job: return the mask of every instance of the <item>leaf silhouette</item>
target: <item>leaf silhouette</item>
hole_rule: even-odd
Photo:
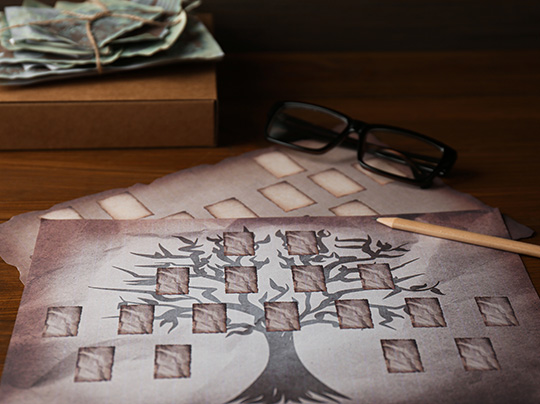
[[[192,241],[187,238],[183,236],[175,236],[184,243],[186,244],[190,244],[192,245],[196,243],[197,241],[198,240]]]
[[[266,291],[259,301],[259,303],[263,304],[267,299],[268,295],[268,291],[267,293]]]
[[[396,295],[402,291],[402,289],[398,287],[394,288],[389,294],[383,297],[383,300],[393,296]]]
[[[443,291],[442,293],[438,288],[435,287],[433,287],[430,289],[431,291],[432,292],[439,295],[444,295]]]
[[[170,251],[169,251],[164,247],[163,246],[161,243],[158,243],[158,246],[166,258],[167,257],[168,257],[172,255]]]

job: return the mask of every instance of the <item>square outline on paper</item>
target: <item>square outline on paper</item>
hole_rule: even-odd
[[[437,327],[448,327],[438,298],[434,297],[428,297],[424,298],[420,297],[418,298],[405,298],[405,303],[407,307],[407,312],[409,315],[411,320],[412,326],[416,328]],[[434,317],[429,315],[427,306],[439,312],[435,313],[441,318]],[[428,316],[423,316],[428,313]],[[426,303],[423,306],[422,303]]]
[[[179,211],[181,212],[174,213],[163,218],[166,219],[187,220],[191,220],[194,219],[193,215],[186,211]]]
[[[267,153],[261,154],[253,158],[255,162],[272,175],[277,178],[282,178],[301,173],[307,170],[299,164],[287,154],[277,151],[273,151]],[[286,172],[280,173],[281,169],[280,171],[273,168],[276,166],[275,162],[271,163],[268,161],[268,157],[272,155],[273,156],[280,156],[277,158],[287,161],[289,165],[294,166],[294,170],[291,170]]]
[[[194,303],[192,306],[192,332],[195,334],[202,334],[227,333],[227,320],[226,303]],[[210,325],[207,323],[203,323],[204,328],[199,325],[207,315],[207,310],[218,322]]]
[[[500,296],[498,297],[474,297],[485,325],[488,326],[519,326],[519,322],[516,316],[512,306],[507,296]],[[506,309],[506,313],[500,318],[493,316],[489,311],[489,303],[496,303],[494,302],[502,303]]]
[[[156,294],[161,295],[174,295],[189,294],[189,267],[165,267],[163,268],[157,268],[156,275]],[[179,282],[174,285],[164,285],[169,277],[166,275],[172,275],[170,274],[179,276]]]
[[[192,349],[191,345],[179,344],[164,344],[155,346],[154,363],[154,379],[166,379],[189,378],[191,377],[191,355]],[[165,375],[163,371],[160,370],[160,366],[161,361],[158,360],[161,355],[169,356],[169,354],[174,354],[181,359],[180,367],[175,369],[177,372],[171,375]],[[186,365],[187,361],[187,370],[181,365]],[[170,369],[171,365],[166,367]],[[174,364],[178,366],[178,363]]]
[[[381,345],[388,373],[413,373],[424,372],[424,368],[421,359],[416,340],[412,339],[381,339]],[[410,365],[408,369],[400,369],[393,364],[393,359],[391,356],[393,352],[397,352],[395,348],[404,348],[407,350],[406,354],[411,356],[406,359],[407,364]]]
[[[488,338],[455,338],[455,342],[464,368],[467,371],[484,371],[499,370],[501,369],[490,339]],[[488,356],[484,364],[477,361],[469,361],[464,348],[466,344],[472,344],[476,352],[484,349]]]
[[[297,302],[291,301],[293,302],[264,302],[265,318],[266,331],[272,332],[297,331],[301,329]],[[284,309],[286,314],[285,318],[290,325],[286,327],[281,327],[275,324],[276,320],[272,313],[276,314],[276,309],[279,316],[283,311],[278,309]]]
[[[67,207],[50,211],[40,216],[40,218],[44,219],[53,220],[79,220],[84,218],[79,214],[73,207],[69,206]]]
[[[103,211],[104,211],[112,218],[116,220],[136,219],[140,219],[148,217],[155,214],[149,209],[140,201],[133,195],[127,191],[96,201]],[[146,211],[146,213],[142,215],[132,216],[126,216],[120,215],[116,212],[111,212],[111,207],[107,207],[107,203],[104,201],[108,201],[122,197],[130,197],[130,203],[134,203],[142,212]]]
[[[265,197],[285,212],[289,212],[292,211],[316,204],[316,201],[311,198],[297,188],[292,185],[286,181],[281,181],[283,182],[276,183],[257,190],[259,192]],[[267,191],[280,187],[283,188],[283,187],[287,188],[287,192],[297,194],[293,197],[299,197],[303,199],[303,202],[293,203],[295,204],[285,202],[292,195],[288,195],[285,199],[280,196],[278,198]]]
[[[315,255],[319,254],[317,239],[315,231],[286,231],[285,234],[288,253],[290,255]],[[296,242],[299,240],[301,242]]]
[[[359,200],[354,199],[356,200],[349,201],[344,203],[340,205],[329,208],[329,209],[334,215],[339,217],[342,216],[365,216],[378,215],[378,212],[377,212],[369,206],[364,203],[359,201]],[[354,205],[360,205],[370,212],[368,212],[360,214],[355,213],[351,215],[351,212],[347,212],[347,214],[343,215],[339,213],[340,209],[341,208],[348,206],[352,206]]]
[[[155,306],[150,304],[128,304],[120,306],[120,312],[118,326],[118,335],[129,335],[152,334],[153,330],[154,312]],[[129,329],[134,326],[125,318],[131,315],[140,315],[151,315],[151,319],[147,319],[146,323],[141,325],[140,329],[134,331]]]
[[[75,372],[74,382],[95,382],[110,381],[112,378],[112,369],[114,362],[115,347],[113,345],[109,347],[81,347],[78,351]],[[94,365],[95,369],[93,370],[96,376],[92,377],[81,375],[81,369],[85,367],[87,361],[90,365]],[[91,356],[94,356],[96,352],[100,352],[104,354],[106,361],[105,363],[100,363],[92,360]]]
[[[42,336],[47,338],[52,337],[72,337],[77,336],[82,313],[82,306],[56,306],[54,307],[48,307],[45,322],[44,330]],[[55,332],[49,324],[54,321],[54,318],[60,317],[65,318],[66,313],[61,309],[66,309],[67,313],[68,321],[62,321],[67,327],[65,332]],[[57,312],[59,309],[62,313],[57,316]]]
[[[340,329],[366,329],[375,328],[372,319],[371,311],[369,307],[369,303],[367,299],[341,299],[334,301],[335,305]],[[361,312],[360,318],[352,317],[352,310],[349,310],[349,307],[353,307]]]
[[[228,266],[224,268],[225,274],[225,292],[229,294],[236,293],[258,293],[257,268],[254,266],[240,266],[234,267]],[[243,272],[249,278],[247,283],[244,282],[245,278],[240,275],[240,281],[238,281],[238,277],[235,275],[239,275]]]
[[[236,198],[232,197],[232,198],[225,199],[209,205],[204,206],[204,209],[208,211],[214,218],[222,219],[237,218],[256,218],[259,216],[254,212],[246,205]],[[239,207],[244,210],[246,214],[243,216],[219,215],[215,208],[228,203],[232,203],[235,204]]]
[[[326,170],[307,176],[312,181],[318,186],[337,198],[339,198],[357,193],[365,190],[366,188],[342,172],[334,168],[331,168]],[[327,178],[326,181],[322,181],[320,178],[329,173],[337,177],[341,177],[342,181],[348,182],[348,185],[353,186],[354,190],[350,190],[346,192],[338,192],[325,182],[329,182],[331,184],[336,182],[334,181],[330,181]]]
[[[324,274],[323,267],[319,265],[292,265],[291,268],[292,275],[294,288],[295,292],[326,292],[326,282]],[[307,282],[301,283],[302,274],[306,274],[311,275],[307,278]]]
[[[361,279],[362,285],[364,290],[378,290],[389,289],[393,290],[395,287],[390,269],[389,264],[385,263],[379,264],[358,264],[359,274]],[[371,279],[367,278],[364,274],[367,272],[362,269],[376,268],[377,268],[376,272],[380,272],[383,277],[378,278],[376,281],[380,280],[382,283],[378,284]]]
[[[255,255],[255,249],[254,234],[251,232],[244,231],[242,232],[224,232],[223,235],[224,255],[228,256],[251,256]],[[233,245],[236,239],[238,245]]]

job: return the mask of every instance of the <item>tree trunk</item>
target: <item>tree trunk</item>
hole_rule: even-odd
[[[249,387],[229,402],[272,404],[282,402],[289,402],[298,403],[302,400],[304,401],[325,402],[329,401],[340,402],[348,398],[327,386],[308,371],[299,358],[294,345],[293,332],[268,332],[264,331],[269,347],[269,357],[265,369]]]

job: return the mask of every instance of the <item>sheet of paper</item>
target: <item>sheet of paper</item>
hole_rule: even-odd
[[[456,191],[438,181],[434,187],[426,190],[392,181],[362,170],[358,164],[354,152],[338,148],[322,156],[312,156],[283,149],[267,148],[225,160],[213,166],[200,166],[168,175],[148,185],[137,184],[129,188],[112,190],[59,204],[46,211],[32,212],[15,217],[0,226],[0,256],[8,263],[17,267],[21,274],[21,281],[25,283],[41,218],[67,219],[80,218],[88,219],[199,218],[277,217],[282,216],[348,216],[429,212],[480,209],[487,208],[484,204],[470,196]]]
[[[8,353],[0,391],[1,403],[100,402],[159,403],[267,403],[290,402],[391,403],[402,401],[421,403],[537,403],[540,399],[540,360],[537,353],[540,342],[540,302],[518,255],[389,229],[366,217],[178,220],[94,221],[43,221]],[[496,211],[414,215],[414,219],[506,237],[504,222]]]

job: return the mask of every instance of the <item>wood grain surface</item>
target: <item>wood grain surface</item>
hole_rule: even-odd
[[[281,53],[229,54],[219,67],[218,74],[220,109],[220,146],[216,148],[104,150],[24,151],[0,152],[0,222],[25,212],[46,209],[57,203],[114,188],[127,187],[135,183],[148,183],[166,174],[202,164],[214,164],[225,158],[268,145],[261,136],[267,110],[274,101],[284,99],[311,101],[335,108],[367,122],[398,125],[427,134],[453,146],[459,153],[457,166],[446,182],[457,190],[471,194],[487,204],[499,208],[503,212],[540,233],[540,51],[506,51],[466,52]],[[0,261],[0,363],[4,361],[22,290],[16,269]],[[540,259],[522,257],[538,292],[540,288]],[[528,242],[540,244],[538,234]],[[62,124],[48,121],[44,125]]]

